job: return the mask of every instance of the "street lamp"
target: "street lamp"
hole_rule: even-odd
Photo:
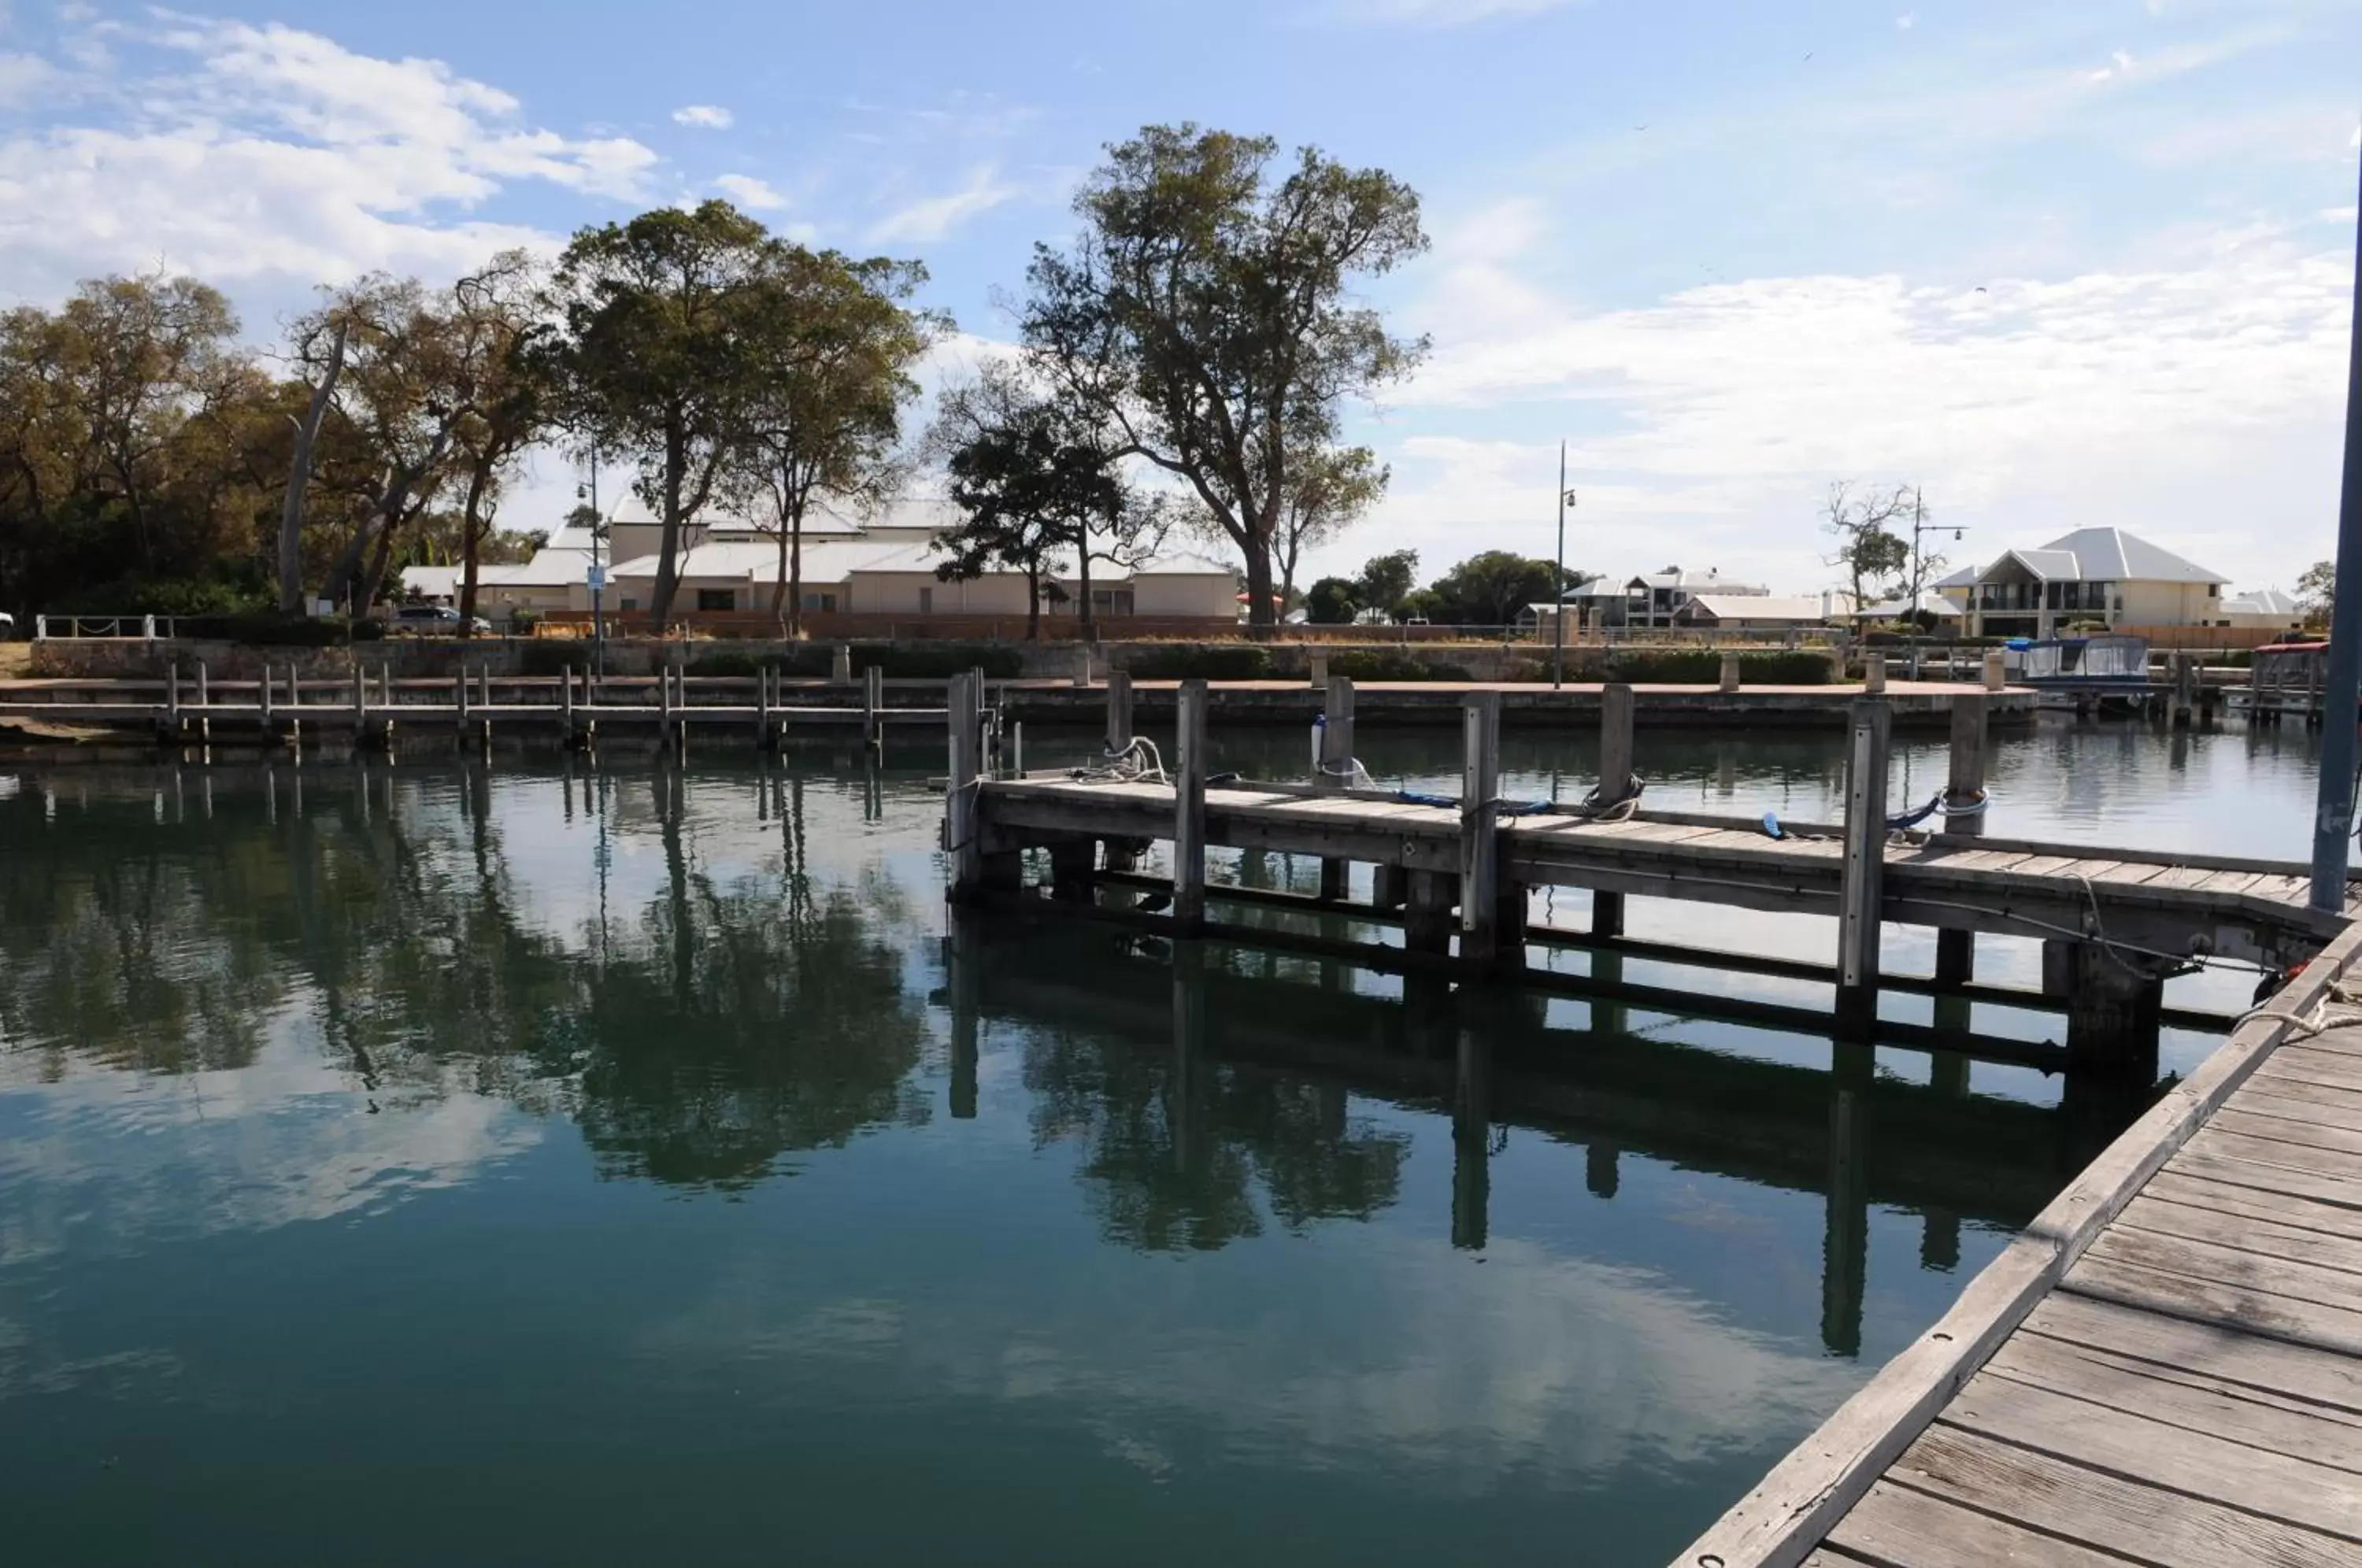
[[[1562,687],[1563,676],[1565,591],[1564,555],[1566,516],[1567,509],[1575,504],[1575,494],[1566,485],[1567,444],[1562,440],[1561,445],[1558,508],[1557,543],[1553,587],[1554,601],[1553,607],[1554,646],[1552,669],[1552,686],[1554,690]]]

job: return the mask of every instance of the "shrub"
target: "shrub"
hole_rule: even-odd
[[[1710,649],[1616,652],[1608,660],[1606,679],[1636,684],[1711,685],[1719,679],[1722,655]],[[1803,650],[1740,654],[1741,679],[1744,683],[1764,685],[1827,685],[1832,679],[1831,661],[1826,654]]]
[[[183,617],[175,621],[175,631],[180,636],[237,642],[258,646],[319,647],[340,646],[354,640],[366,640],[383,635],[383,626],[365,620],[357,626],[344,616],[283,617],[271,611],[237,613]]]
[[[1331,674],[1360,681],[1443,682],[1464,682],[1473,679],[1470,671],[1463,666],[1440,661],[1430,661],[1398,650],[1380,648],[1352,648],[1329,655],[1327,667]]]
[[[888,679],[944,679],[978,668],[993,679],[1013,679],[1022,674],[1022,654],[1014,647],[999,644],[956,643],[913,646],[854,647],[851,658],[856,675],[874,666],[882,667]],[[820,650],[821,666],[816,674],[827,675],[830,656],[824,648]]]
[[[1253,645],[1210,646],[1176,644],[1132,649],[1125,666],[1135,679],[1171,679],[1249,680],[1270,678],[1273,665],[1267,648]]]
[[[579,641],[555,641],[535,639],[518,648],[519,672],[528,676],[554,676],[568,670],[586,670],[591,663],[591,651],[589,644]]]

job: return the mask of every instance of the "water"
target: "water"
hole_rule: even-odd
[[[822,751],[768,767],[353,765],[0,771],[0,1467],[12,1560],[29,1563],[808,1561],[1659,1562],[1926,1323],[2108,1135],[2037,1074],[1645,1012],[1512,993],[1452,1014],[1405,1008],[1395,982],[1340,966],[1220,948],[1191,957],[1103,929],[954,927],[941,904],[933,755],[919,750],[878,777]],[[2063,726],[1998,747],[1995,832],[2296,856],[2311,816],[2304,738]],[[1838,766],[1827,737],[1718,740],[1643,734],[1652,801],[1827,817]],[[1634,933],[1827,958],[1819,923],[1634,902]],[[1588,753],[1512,736],[1511,792],[1580,794]],[[1363,759],[1380,776],[1447,785],[1449,738],[1371,733]],[[1219,736],[1223,766],[1299,773],[1297,736]],[[2236,1008],[2252,976],[2177,980],[2176,1001]],[[1811,999],[1815,988],[1663,968],[1686,985]],[[1941,779],[1940,748],[1904,748],[1898,801]],[[1982,974],[2027,978],[2027,948],[1993,943]],[[1311,867],[1233,861],[1220,874],[1309,881]],[[1979,1026],[2044,1035],[2047,1020],[1980,1007]],[[2167,1066],[2187,1068],[2207,1040],[2177,1032]],[[1487,1043],[1463,1090],[1462,1032]],[[1035,736],[1041,760],[1082,743]]]

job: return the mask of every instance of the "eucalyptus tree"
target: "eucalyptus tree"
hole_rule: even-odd
[[[660,521],[659,563],[651,608],[659,626],[669,617],[678,588],[683,528],[713,499],[727,466],[742,454],[764,391],[767,329],[761,318],[782,249],[759,222],[716,199],[690,210],[665,208],[576,234],[560,257],[548,297],[556,328],[547,358],[564,416],[579,436],[602,451],[627,454],[638,463],[637,489]]]
[[[922,264],[879,258],[859,259],[783,242],[774,248],[757,281],[751,350],[757,368],[739,440],[730,444],[723,460],[723,489],[741,512],[777,534],[779,556],[771,609],[793,636],[801,631],[801,548],[804,520],[814,497],[824,495],[870,512],[892,498],[901,479],[901,413],[921,392],[913,370],[949,321],[908,304],[928,276]]]
[[[1114,147],[1075,199],[1081,232],[1068,249],[1037,245],[1021,319],[1027,348],[1124,430],[1128,449],[1186,483],[1242,559],[1253,623],[1275,620],[1272,554],[1298,469],[1311,455],[1338,449],[1343,406],[1406,376],[1424,355],[1427,341],[1391,336],[1376,309],[1356,303],[1352,288],[1413,259],[1427,248],[1416,192],[1381,169],[1350,169],[1307,147],[1275,178],[1276,141],[1184,126],[1146,127],[1136,139]]]

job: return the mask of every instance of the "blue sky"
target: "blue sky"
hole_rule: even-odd
[[[224,285],[264,343],[315,282],[381,267],[446,275],[502,243],[551,244],[577,226],[721,193],[807,240],[923,259],[965,336],[942,352],[948,370],[1008,334],[993,296],[1019,284],[1031,243],[1065,231],[1071,188],[1105,144],[1150,121],[1191,118],[1389,168],[1422,192],[1434,252],[1373,293],[1435,352],[1420,374],[1354,422],[1396,470],[1387,503],[1323,564],[1409,545],[1433,568],[1489,546],[1548,552],[1559,439],[1572,441],[1579,502],[1569,558],[1596,570],[1716,564],[1800,592],[1829,582],[1815,514],[1830,480],[1917,481],[1972,558],[2096,522],[2131,526],[2254,586],[2286,582],[2330,547],[2351,284],[2362,7],[2320,0],[1742,6],[1606,0],[1304,0],[1180,6],[539,3],[213,6],[197,12],[17,0],[0,35],[0,295],[46,301],[80,275],[166,264]],[[510,520],[565,490],[552,463]]]

